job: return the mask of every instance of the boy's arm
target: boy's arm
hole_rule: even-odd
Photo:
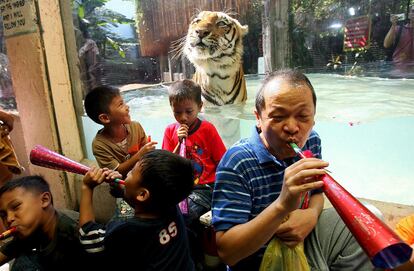
[[[135,165],[144,154],[155,149],[155,145],[159,142],[153,141],[146,143],[138,152],[131,156],[131,158],[118,165],[117,171],[123,175],[121,176],[126,176],[128,173]]]
[[[109,170],[106,168],[102,169],[94,167],[92,167],[86,174],[83,180],[82,190],[80,204],[80,209],[79,222],[80,228],[88,222],[95,221],[95,217],[93,209],[93,191],[95,187],[105,181],[110,181],[117,178],[123,178],[118,172]]]
[[[178,140],[177,144],[174,144],[173,136],[175,136],[175,128],[174,130],[170,124],[165,130],[163,139],[162,144],[162,148],[163,150],[167,150],[174,153],[178,154],[179,153],[179,149],[180,143]]]
[[[391,27],[388,32],[385,38],[384,39],[383,45],[385,48],[389,48],[393,45],[395,37],[395,33],[396,31],[398,18],[396,16],[392,16],[391,19],[391,23],[392,23]]]
[[[82,188],[80,203],[80,209],[79,226],[81,227],[88,222],[93,221],[95,221],[95,217],[93,209],[93,200],[92,202],[93,194],[93,188],[88,187],[88,186],[84,184],[83,183]]]

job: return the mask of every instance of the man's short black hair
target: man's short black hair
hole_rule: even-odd
[[[90,91],[86,96],[84,102],[85,110],[89,118],[91,118],[95,123],[102,124],[99,119],[99,115],[105,113],[109,113],[109,106],[115,96],[120,96],[120,92],[117,88],[110,86],[98,86]]]
[[[180,102],[184,100],[191,100],[195,102],[200,106],[202,102],[201,97],[201,89],[200,85],[195,82],[191,80],[186,79],[184,80],[178,81],[170,85],[169,89],[168,90],[170,106],[171,104]]]
[[[188,196],[193,188],[194,182],[193,165],[191,161],[178,155],[165,150],[154,150],[145,154],[141,159],[139,163],[141,176],[141,185],[150,191],[150,197],[148,203],[146,203],[145,208],[149,211],[162,212],[176,205]]]
[[[23,188],[24,190],[40,194],[45,192],[49,192],[51,196],[51,202],[53,206],[53,198],[51,193],[49,184],[47,183],[43,177],[37,175],[33,175],[31,176],[27,176],[15,179],[12,180],[5,183],[0,189],[0,197],[6,192],[11,191],[17,188]]]
[[[310,88],[312,95],[313,103],[316,110],[316,104],[317,98],[313,87],[308,77],[298,70],[286,69],[281,70],[275,71],[266,76],[261,86],[256,95],[255,105],[256,111],[260,114],[265,107],[264,91],[269,83],[275,79],[279,78],[284,80],[290,84],[294,85],[298,84],[303,83]]]

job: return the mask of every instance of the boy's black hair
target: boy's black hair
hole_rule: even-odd
[[[26,190],[27,191],[36,192],[40,194],[45,192],[49,192],[51,196],[51,203],[53,206],[53,198],[52,193],[51,193],[49,184],[47,183],[43,177],[37,175],[33,175],[31,176],[27,176],[15,179],[12,180],[5,183],[0,189],[0,197],[6,192],[11,191],[17,188],[22,188]]]
[[[85,97],[84,104],[85,110],[89,118],[91,118],[95,123],[102,124],[99,119],[99,115],[105,113],[109,113],[109,106],[115,96],[120,96],[120,92],[117,88],[110,86],[98,86],[90,91]]]
[[[170,86],[168,90],[170,106],[171,104],[180,102],[184,100],[190,100],[195,101],[200,106],[202,102],[201,97],[201,89],[200,85],[195,82],[191,80],[186,79],[184,80],[178,81],[170,85]]]
[[[144,208],[148,211],[161,212],[167,210],[176,205],[188,196],[193,188],[194,184],[193,164],[190,160],[165,150],[153,150],[153,151],[146,153],[139,162],[141,178],[141,185],[150,191],[150,197]]]
[[[275,71],[266,76],[261,86],[256,95],[255,104],[256,111],[260,114],[265,107],[264,91],[267,85],[276,78],[280,78],[284,80],[293,85],[300,84],[298,83],[303,83],[309,87],[311,91],[312,95],[313,103],[316,110],[316,104],[317,98],[313,87],[308,77],[298,70],[286,69]]]

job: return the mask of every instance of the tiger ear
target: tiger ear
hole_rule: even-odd
[[[240,30],[241,28],[241,33],[244,37],[248,32],[248,25],[241,25]]]
[[[245,36],[248,32],[248,25],[242,25],[237,19],[231,18],[231,19],[238,29],[239,29],[241,36]]]

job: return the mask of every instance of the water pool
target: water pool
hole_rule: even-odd
[[[414,79],[388,79],[369,77],[346,77],[338,75],[320,74],[308,74],[318,96],[315,130],[320,134],[323,144],[323,159],[330,162],[330,169],[337,181],[356,197],[405,204],[414,206],[414,198],[410,195],[414,190],[414,159],[410,158],[414,150]],[[122,93],[130,107],[132,119],[139,121],[152,139],[159,142],[160,149],[165,126],[174,121],[168,101],[166,89],[161,87],[126,92]],[[255,120],[253,113],[254,103],[254,95],[263,77],[248,77],[247,86],[249,98],[245,105],[233,105],[207,109],[201,116],[216,125],[227,146],[229,146],[240,138],[250,136]],[[100,127],[84,116],[83,119],[88,158],[94,160],[91,150],[92,139]]]

